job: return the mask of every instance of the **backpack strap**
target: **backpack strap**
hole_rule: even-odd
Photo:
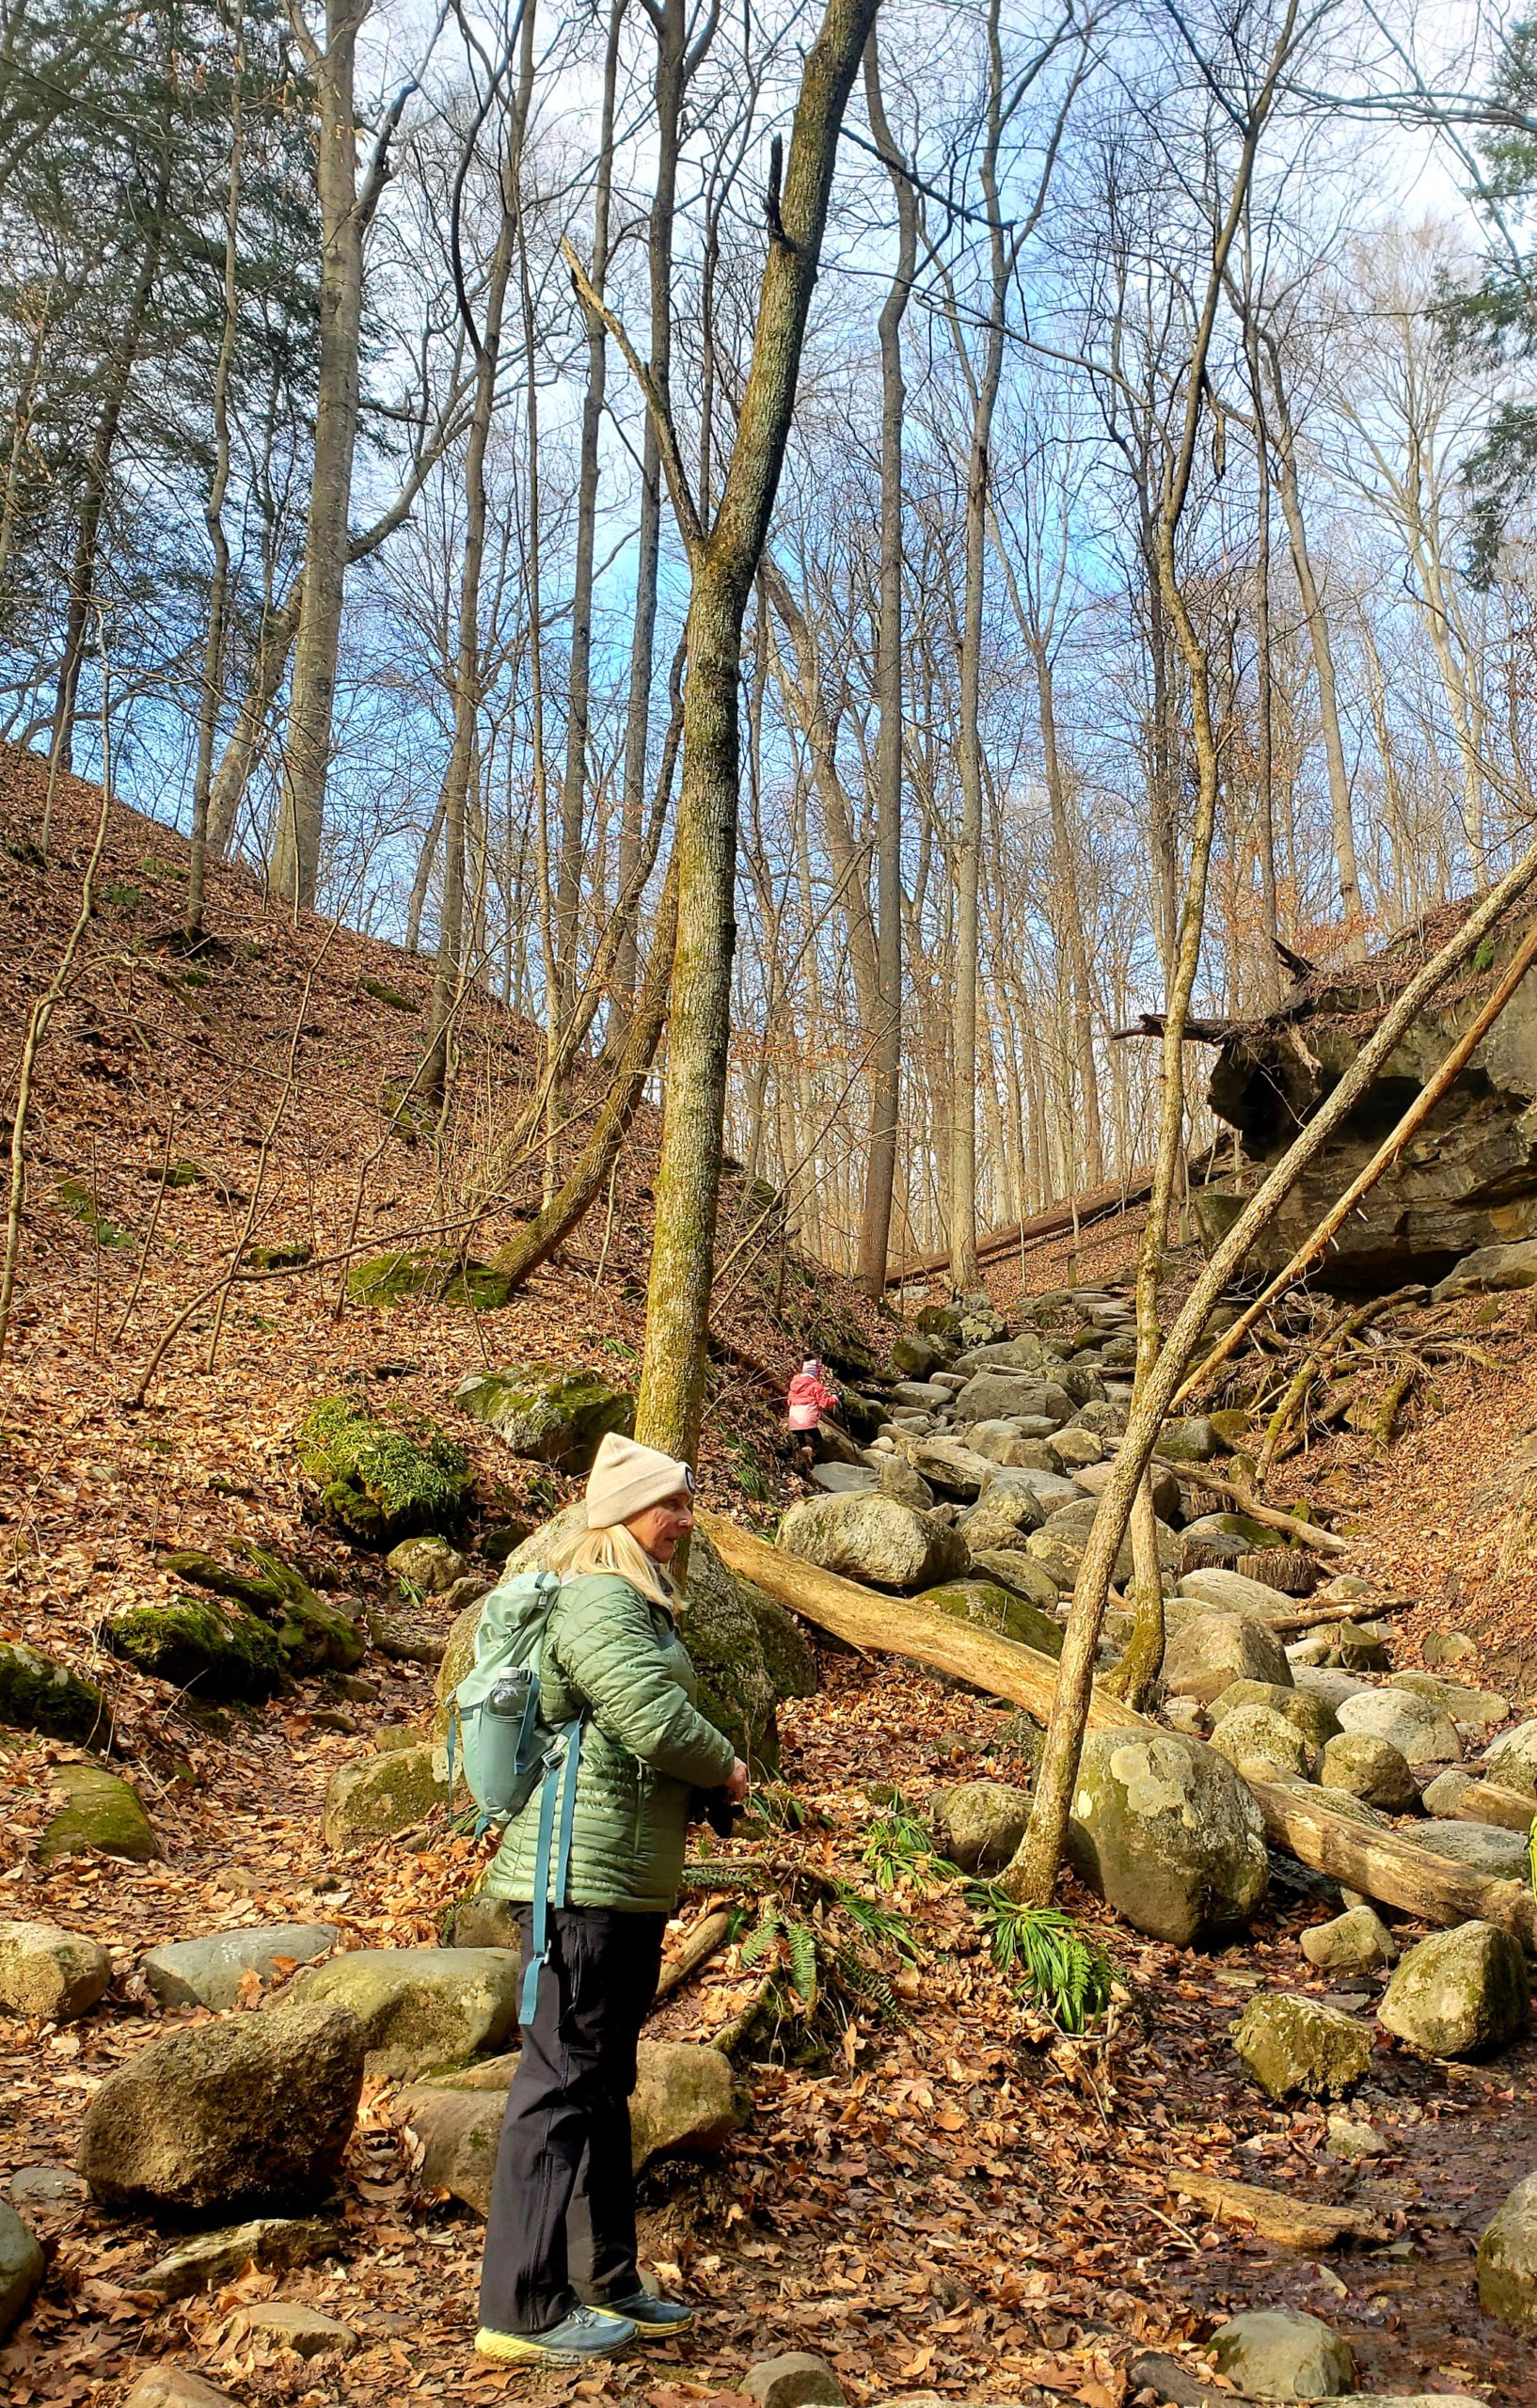
[[[531,1949],[520,1993],[519,2025],[527,2029],[534,2020],[540,1977],[549,1956],[548,1914],[550,1904],[562,1909],[565,1903],[577,1793],[582,1723],[580,1715],[566,1726],[560,1742],[549,1751],[542,1791],[532,1888]],[[553,1899],[551,1895],[551,1860],[554,1856]],[[559,1800],[559,1830],[555,1828]]]

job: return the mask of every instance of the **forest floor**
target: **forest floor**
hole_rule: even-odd
[[[1529,2042],[1486,2067],[1427,2066],[1382,2044],[1363,2102],[1388,2150],[1357,2169],[1328,2154],[1322,2109],[1271,2107],[1244,2076],[1226,2032],[1257,1988],[1342,1997],[1301,1957],[1298,1933],[1330,1909],[1277,1891],[1242,1946],[1185,1954],[1140,1940],[1069,1883],[1064,1894],[1110,1950],[1121,1990],[1105,2037],[1067,2041],[1018,2000],[955,1888],[897,1892],[921,1959],[898,1983],[907,2022],[863,2016],[804,2062],[752,2063],[753,2119],[720,2160],[643,2177],[647,2253],[702,2305],[695,2332],[579,2378],[499,2371],[471,2358],[479,2222],[419,2183],[383,2088],[367,2093],[336,2210],[346,2239],[338,2260],[162,2307],[135,2287],[165,2236],[70,2196],[34,2216],[51,2259],[39,2305],[0,2353],[0,2400],[116,2407],[146,2363],[173,2358],[246,2402],[626,2398],[655,2408],[732,2407],[749,2360],[799,2347],[828,2356],[857,2404],[914,2393],[1120,2408],[1137,2349],[1173,2349],[1204,2376],[1199,2341],[1239,2305],[1302,2305],[1347,2335],[1364,2390],[1459,2389],[1537,2408],[1530,2353],[1478,2311],[1470,2281],[1475,2238],[1513,2182],[1537,2166],[1537,2048]],[[385,945],[306,921],[296,933],[244,877],[220,872],[209,918],[228,948],[191,989],[172,946],[182,852],[164,828],[115,811],[88,964],[49,1037],[29,1138],[29,1202],[15,1331],[0,1379],[0,1637],[24,1636],[110,1687],[119,1746],[167,1850],[162,1863],[72,1860],[43,1874],[30,1853],[59,1747],[5,1742],[0,1917],[64,1922],[110,1947],[116,1978],[102,2009],[59,2031],[0,2019],[0,2171],[71,2162],[84,2101],[104,2074],[167,2029],[205,2019],[155,2006],[135,1966],[155,1941],[280,1919],[338,1923],[344,1945],[431,1945],[483,1851],[447,1829],[332,1858],[319,1832],[325,1782],[379,1724],[419,1722],[431,1704],[432,1671],[372,1659],[383,1694],[328,1729],[311,1687],[199,1734],[95,1640],[106,1610],[166,1591],[156,1549],[256,1537],[356,1594],[385,1590],[365,1561],[307,1525],[291,1456],[299,1412],[342,1381],[448,1424],[475,1450],[486,1518],[547,1512],[563,1488],[452,1416],[449,1392],[467,1369],[533,1354],[633,1363],[641,1341],[652,1115],[622,1164],[614,1200],[504,1313],[420,1305],[336,1312],[338,1264],[231,1291],[221,1327],[199,1307],[138,1408],[130,1402],[155,1343],[244,1243],[306,1240],[324,1262],[357,1224],[383,1246],[447,1230],[486,1143],[485,1097],[531,1064],[531,1034],[491,1009],[466,1031],[467,1101],[440,1148],[390,1135],[380,1091],[408,1082],[419,1018],[368,993],[365,977],[420,1004],[427,966]],[[1537,1419],[1537,1339],[1514,1299],[1389,1456],[1340,1438],[1297,1465],[1297,1482],[1349,1499],[1363,1565],[1422,1601],[1399,1625],[1402,1665],[1430,1628],[1466,1627],[1482,1650],[1465,1676],[1537,1695],[1531,1576],[1509,1549],[1520,1437]],[[957,1771],[1022,1780],[1010,1716],[908,1665],[827,1654],[820,1694],[781,1711],[784,1775],[810,1818],[793,1846],[861,1880],[875,1783],[919,1803]],[[710,1502],[761,1515],[788,1481],[772,1391],[811,1339],[812,1289],[760,1242],[739,1187],[732,1196],[751,1277],[728,1276],[703,1480]],[[40,807],[36,764],[0,758],[0,1006],[8,1061],[72,921],[95,798],[66,784],[48,872],[25,858]],[[1179,2192],[1180,2166],[1371,2209],[1390,2242],[1307,2257],[1214,2223]],[[360,2337],[353,2357],[309,2364],[229,2337],[231,2309],[276,2289],[338,2314]],[[706,2037],[737,2009],[753,1980],[729,1954],[658,2012],[654,2036]],[[1082,1274],[1113,1276],[1135,1234],[1109,1224]],[[845,1285],[818,1273],[816,1300],[860,1319]],[[516,1223],[501,1206],[474,1233],[482,1254]],[[1033,1288],[1062,1276],[1052,1248],[1029,1259]],[[156,1166],[186,1157],[202,1176],[171,1188]]]

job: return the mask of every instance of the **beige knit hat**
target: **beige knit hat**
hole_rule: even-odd
[[[673,1497],[693,1492],[693,1473],[688,1465],[618,1434],[609,1433],[601,1442],[585,1489],[589,1529],[613,1528],[640,1513]]]

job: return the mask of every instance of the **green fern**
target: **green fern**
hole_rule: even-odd
[[[789,1924],[786,1930],[792,1988],[801,2003],[803,2012],[808,2019],[815,2011],[819,1992],[818,1965],[818,1938],[813,1926],[798,1918]]]
[[[914,1964],[920,1961],[921,1954],[908,1921],[899,1914],[846,1885],[839,1883],[836,1893],[838,1906],[867,1940]]]
[[[937,1854],[930,1830],[898,1795],[894,1798],[890,1813],[870,1825],[863,1860],[881,1890],[895,1889],[903,1878],[922,1896],[960,1877],[959,1869]]]
[[[1072,1916],[1059,1908],[1021,1905],[1007,1898],[994,1884],[974,1888],[968,1896],[988,1937],[994,1964],[1006,1974],[1018,1976],[1021,1991],[1067,2035],[1081,2036],[1104,2014],[1110,1999],[1111,1967],[1104,1950],[1087,1938]]]
[[[781,1932],[781,1916],[776,1907],[766,1904],[756,1927],[740,1946],[740,1963],[749,1966],[761,1962],[776,1945]]]

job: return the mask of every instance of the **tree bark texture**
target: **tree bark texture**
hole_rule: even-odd
[[[729,1044],[738,791],[738,676],[742,618],[765,542],[787,438],[844,110],[876,12],[877,0],[831,0],[803,69],[781,202],[773,214],[751,360],[718,517],[707,536],[695,526],[689,540],[692,588],[688,622],[682,774],[676,837],[679,892],[664,1119],[655,1193],[656,1224],[636,1432],[644,1442],[691,1460],[702,1409]],[[671,424],[659,428],[666,455]]]

